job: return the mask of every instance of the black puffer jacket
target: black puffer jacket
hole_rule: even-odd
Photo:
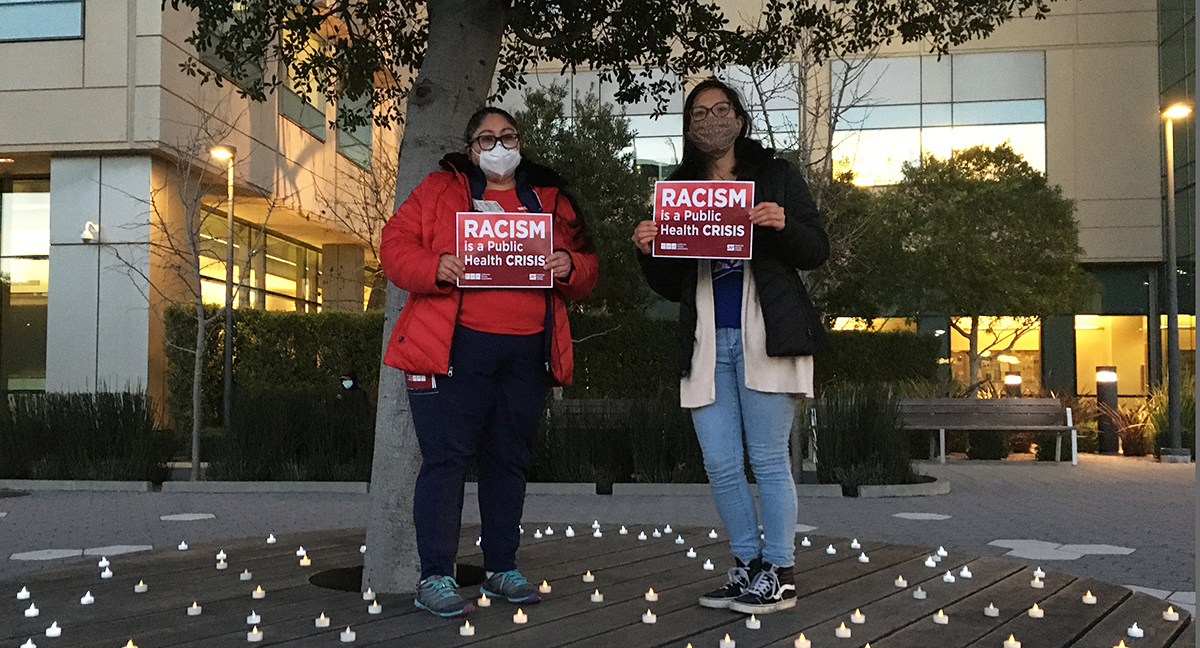
[[[820,315],[814,307],[798,271],[818,268],[829,257],[829,242],[806,182],[797,168],[789,162],[775,157],[773,150],[764,148],[752,140],[740,139],[736,147],[738,179],[755,181],[755,202],[775,202],[784,208],[786,223],[783,230],[753,226],[754,247],[753,258],[749,265],[757,288],[766,328],[766,352],[769,357],[782,357],[811,355],[829,345]],[[698,262],[692,259],[659,258],[638,254],[641,268],[651,288],[664,298],[680,303],[677,356],[681,376],[689,376],[696,335],[697,316],[696,293]],[[695,178],[672,177],[672,181]]]

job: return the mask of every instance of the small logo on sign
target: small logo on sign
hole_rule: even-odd
[[[739,244],[727,244],[727,251],[734,252],[740,252],[744,247],[743,245]]]
[[[544,280],[545,275],[541,274],[531,273],[528,278],[532,281],[540,281]]]

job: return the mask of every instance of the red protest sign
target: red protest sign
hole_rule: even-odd
[[[543,268],[553,248],[553,218],[551,214],[533,213],[498,213],[458,212],[457,217],[457,253],[466,265],[465,277],[457,282],[458,287],[507,288],[551,288],[553,283],[552,275]]]
[[[754,183],[745,181],[659,181],[655,186],[654,220],[658,227],[658,232],[654,240],[653,255],[659,257],[750,259],[752,251],[751,225],[748,214],[754,203]]]

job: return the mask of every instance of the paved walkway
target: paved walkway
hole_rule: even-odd
[[[1143,460],[1082,455],[1079,467],[1027,462],[952,462],[946,466],[920,464],[921,471],[951,481],[952,493],[943,496],[882,499],[803,499],[800,504],[801,531],[870,541],[911,544],[987,556],[1002,556],[1078,576],[1142,588],[1195,610],[1195,465],[1164,465]],[[37,569],[85,559],[71,557],[46,561],[13,560],[12,555],[50,549],[80,551],[123,545],[176,546],[180,541],[197,542],[365,526],[369,495],[271,494],[228,495],[148,493],[40,492],[22,497],[0,498],[0,581]],[[708,496],[646,496],[530,495],[525,508],[526,525],[584,517],[612,524],[720,525]],[[464,521],[479,521],[473,496],[468,496]],[[195,513],[215,516],[191,520],[162,520],[161,516]]]

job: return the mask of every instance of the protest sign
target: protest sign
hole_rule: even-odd
[[[503,288],[549,288],[553,286],[553,277],[544,268],[553,246],[553,218],[551,214],[531,213],[498,213],[458,212],[457,217],[457,253],[466,265],[465,276],[457,282],[458,287]]]
[[[654,241],[653,256],[660,257],[750,259],[752,252],[752,239],[749,212],[754,203],[754,183],[743,181],[659,181],[655,186],[654,219],[659,229]]]

